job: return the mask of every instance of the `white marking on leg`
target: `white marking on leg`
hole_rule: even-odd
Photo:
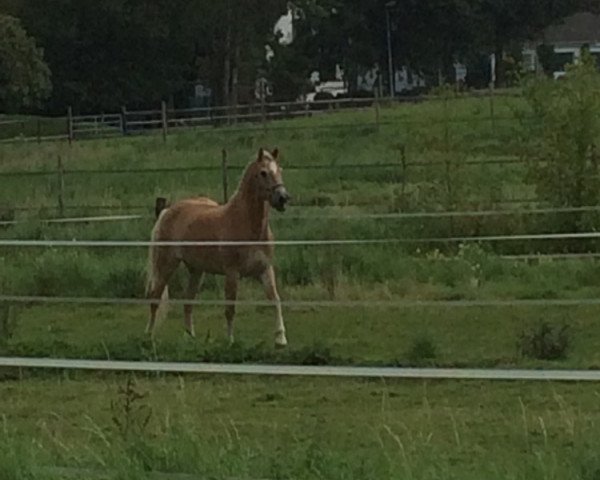
[[[276,311],[275,334],[275,345],[281,347],[286,346],[287,344],[286,332],[283,318],[280,298],[277,291],[275,275],[273,267],[271,265],[263,274],[261,278],[265,291],[268,300],[273,301]]]

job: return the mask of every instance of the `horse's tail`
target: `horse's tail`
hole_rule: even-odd
[[[152,299],[156,290],[166,281],[162,277],[162,273],[160,269],[160,257],[161,247],[154,245],[150,245],[148,255],[148,260],[146,272],[146,298]],[[156,319],[160,322],[166,315],[168,308],[169,291],[167,283],[165,284],[158,305],[158,309],[156,313]],[[158,241],[164,215],[167,209],[162,209],[159,213],[151,235],[151,242]]]

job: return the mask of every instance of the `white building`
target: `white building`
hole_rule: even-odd
[[[587,12],[582,12],[567,18],[561,24],[550,27],[535,41],[528,43],[523,50],[523,58],[524,68],[528,71],[543,71],[537,53],[537,47],[543,44],[553,46],[554,54],[551,67],[555,79],[565,74],[564,68],[566,64],[576,62],[580,55],[583,46],[588,46],[591,52],[599,61],[600,67],[600,15]]]

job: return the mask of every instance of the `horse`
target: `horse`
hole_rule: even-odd
[[[146,331],[152,337],[161,302],[168,300],[168,281],[182,262],[190,274],[185,299],[194,300],[200,289],[205,273],[225,276],[225,313],[228,339],[232,344],[234,340],[233,330],[238,284],[241,278],[248,277],[261,280],[267,299],[274,304],[276,312],[275,333],[275,347],[283,347],[287,345],[286,333],[273,265],[274,248],[272,242],[274,237],[268,221],[271,207],[283,213],[291,198],[284,185],[278,150],[269,151],[261,147],[256,158],[247,165],[236,191],[224,205],[206,197],[197,197],[185,199],[168,206],[163,205],[153,228],[151,238],[152,242],[265,242],[258,245],[195,245],[191,246],[151,245],[149,251],[146,297],[151,300],[150,315]],[[195,337],[192,315],[193,305],[185,303],[184,308],[184,326],[190,336]]]

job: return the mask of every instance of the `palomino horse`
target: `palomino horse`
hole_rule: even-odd
[[[282,212],[290,198],[283,183],[277,150],[270,152],[260,149],[256,160],[248,165],[236,192],[226,204],[220,205],[207,197],[198,197],[180,201],[161,211],[152,233],[152,242],[270,242],[274,239],[269,224],[270,206]],[[168,281],[180,263],[184,263],[190,274],[185,298],[193,300],[198,293],[205,273],[225,275],[225,297],[228,302],[225,308],[229,341],[233,342],[233,324],[238,284],[241,277],[253,277],[261,280],[268,300],[273,302],[276,308],[275,346],[283,346],[287,344],[281,306],[272,263],[274,249],[272,244],[260,245],[186,246],[154,245],[150,247],[147,292],[147,297],[158,301],[151,306],[147,332],[153,333],[160,301],[168,298]],[[184,307],[184,325],[190,335],[195,336],[192,318],[192,305],[187,303]]]

